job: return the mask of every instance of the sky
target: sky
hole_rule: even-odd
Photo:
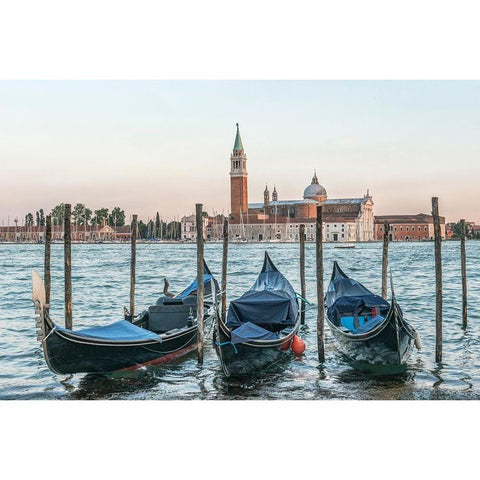
[[[368,188],[373,198],[375,215],[430,213],[432,196],[439,196],[440,212],[451,222],[463,218],[480,223],[478,195],[480,174],[480,81],[439,81],[227,80],[95,80],[69,81],[1,80],[0,85],[0,224],[5,225],[16,216],[23,221],[25,214],[43,208],[46,212],[59,203],[84,203],[91,209],[121,207],[130,215],[136,212],[144,220],[158,212],[163,219],[170,219],[195,212],[195,203],[202,203],[208,212],[228,213],[230,157],[238,121],[247,159],[249,202],[262,202],[266,182],[271,192],[276,185],[280,200],[300,199],[315,170],[330,199],[363,196]]]

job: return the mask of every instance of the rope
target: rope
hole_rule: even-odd
[[[313,305],[312,303],[303,297],[297,292],[295,292],[296,296],[307,304],[309,305]]]
[[[215,344],[220,347],[223,346],[230,344],[231,344],[234,350],[235,354],[239,353],[238,352],[238,350],[236,348],[235,344],[234,344],[230,341],[219,343],[216,341],[215,340]]]

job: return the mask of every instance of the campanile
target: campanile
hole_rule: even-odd
[[[231,181],[231,211],[232,217],[238,220],[240,216],[248,213],[248,191],[246,163],[247,159],[244,150],[239,130],[239,126],[237,122],[236,126],[237,128],[233,151],[230,158],[231,162],[231,169],[230,173]]]

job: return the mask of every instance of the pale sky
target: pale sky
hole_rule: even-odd
[[[0,81],[0,224],[42,208],[49,211],[57,203],[84,203],[91,209],[119,206],[129,215],[136,212],[144,220],[158,212],[166,219],[194,212],[194,203],[203,203],[206,210],[226,213],[229,208],[229,160],[238,121],[248,161],[249,202],[261,202],[266,181],[271,191],[276,184],[280,200],[300,199],[315,169],[330,198],[362,196],[369,187],[374,201],[374,214],[430,213],[432,196],[439,196],[441,215],[454,222],[462,217],[480,223],[478,194],[480,175],[480,82],[476,81],[55,81],[27,81]]]

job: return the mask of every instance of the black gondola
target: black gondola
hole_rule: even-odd
[[[254,285],[238,299],[232,301],[229,306],[225,322],[217,315],[216,320],[216,327],[214,331],[214,345],[226,376],[244,376],[256,373],[276,363],[287,355],[294,337],[299,329],[300,319],[298,302],[294,289],[288,281],[277,269],[266,252],[263,267]]]
[[[41,341],[46,362],[51,371],[61,374],[82,373],[105,373],[137,369],[144,366],[165,363],[181,357],[195,349],[197,345],[196,294],[197,280],[182,292],[174,297],[160,297],[155,304],[130,321],[122,320],[107,325],[78,330],[68,330],[57,325],[51,318],[45,300],[45,287],[39,274],[32,270],[33,299],[36,315],[37,339]],[[205,323],[212,319],[218,299],[218,284],[205,263]]]
[[[370,365],[404,365],[411,354],[413,343],[420,349],[420,339],[416,330],[404,319],[402,311],[396,300],[392,288],[392,300],[391,304],[380,296],[374,294],[361,284],[347,276],[340,268],[335,261],[333,271],[326,295],[327,319],[335,344],[339,351],[360,368]]]

